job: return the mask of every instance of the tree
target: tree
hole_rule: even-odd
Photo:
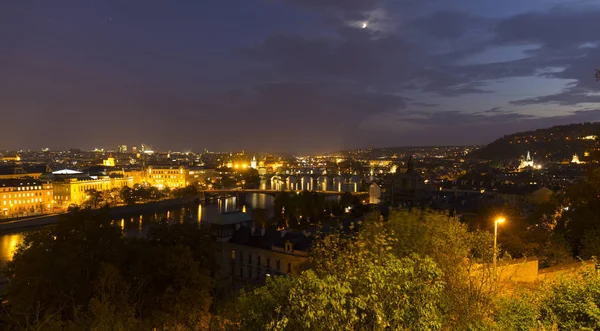
[[[296,216],[297,208],[295,204],[295,201],[290,193],[286,192],[280,192],[275,196],[274,203],[274,216],[277,222],[278,228],[284,228],[298,224]]]
[[[177,198],[198,196],[199,192],[197,185],[192,184],[185,187],[174,189],[172,192],[173,196]]]
[[[0,314],[4,329],[70,329],[74,330],[93,329],[179,329],[184,327],[190,329],[202,329],[207,324],[208,310],[210,303],[211,282],[208,269],[211,259],[207,253],[205,237],[199,227],[173,225],[173,228],[160,227],[154,230],[148,239],[128,239],[121,236],[121,228],[111,222],[105,211],[80,210],[66,216],[56,226],[28,234],[4,272],[10,280],[6,290],[7,303]]]
[[[134,195],[133,191],[130,187],[126,186],[125,186],[120,189],[119,195],[122,201],[127,205],[132,205],[136,203],[136,198]]]
[[[581,241],[581,250],[579,254],[581,258],[586,259],[596,258],[600,257],[600,227],[596,227],[588,231],[584,234]]]
[[[258,208],[253,208],[251,212],[251,218],[256,222],[262,227],[265,228],[269,227],[270,228],[277,224],[271,224],[271,223],[267,216],[268,215],[267,210],[268,209]]]
[[[120,193],[121,190],[118,188],[113,188],[109,190],[102,191],[102,199],[110,206],[114,206],[119,204],[123,202],[122,201]]]
[[[146,192],[147,199],[151,201],[155,201],[159,200],[164,197],[164,196],[163,192],[156,187],[152,186],[148,188],[147,189],[147,194]]]
[[[550,283],[545,283],[532,290],[522,290],[513,295],[501,298],[496,306],[494,319],[498,330],[597,330],[600,326],[600,277],[594,268],[586,267],[576,274],[562,278]]]
[[[492,247],[493,239],[491,232],[475,231],[471,233],[466,225],[442,213],[415,209],[411,211],[399,211],[391,213],[388,220],[383,226],[386,232],[397,239],[394,243],[392,252],[398,257],[406,257],[415,254],[432,258],[443,273],[442,279],[447,285],[443,294],[443,303],[446,314],[445,324],[454,329],[482,328],[483,326],[474,324],[485,320],[492,312],[492,300],[495,295],[490,269],[484,267],[492,261],[493,251]]]
[[[247,170],[242,173],[242,178],[245,182],[244,186],[246,189],[259,188],[260,186],[260,177],[258,173],[258,170],[250,168],[247,169]]]
[[[321,330],[325,325],[329,329],[340,330],[387,329],[396,330],[400,329],[439,330],[442,325],[442,312],[439,299],[444,286],[440,278],[441,272],[430,258],[414,256],[398,258],[391,253],[393,239],[381,231],[382,227],[374,223],[372,230],[353,238],[341,232],[327,236],[314,247],[311,256],[311,269],[291,278],[275,277],[268,279],[266,285],[241,295],[235,311],[239,328],[250,330],[276,329],[281,330]]]
[[[556,205],[556,221],[555,232],[562,234],[573,250],[573,256],[578,256],[582,249],[582,240],[585,234],[595,228],[600,222],[600,200],[597,199],[600,194],[600,168],[592,171],[588,174],[586,179],[581,181],[566,188],[558,197],[558,201]]]
[[[86,196],[85,198],[84,205],[87,205],[93,208],[98,208],[98,207],[101,203],[105,201],[102,192],[95,189],[90,189],[85,191]]]

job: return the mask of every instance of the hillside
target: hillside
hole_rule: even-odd
[[[583,158],[586,152],[590,154],[584,158],[590,160],[600,160],[600,122],[593,123],[584,123],[556,126],[549,128],[517,133],[505,136],[491,143],[480,149],[473,151],[469,157],[473,159],[491,160],[496,161],[512,159],[516,159],[530,151],[537,158],[542,158],[547,160],[558,161],[571,158],[575,153]]]

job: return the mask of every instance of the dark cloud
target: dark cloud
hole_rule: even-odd
[[[600,39],[600,37],[597,32],[598,28],[598,17],[599,11],[597,7],[574,8],[567,8],[563,6],[559,6],[547,12],[539,13],[528,13],[509,18],[499,23],[496,29],[496,41],[500,43],[534,43],[546,45],[546,47],[558,49],[568,47],[578,47],[582,43]]]
[[[492,114],[497,115],[495,114],[500,114],[515,113],[507,110],[503,110],[502,107],[495,107],[482,111],[473,113],[476,114]]]
[[[600,94],[590,95],[590,90],[579,88],[568,88],[560,93],[512,101],[511,103],[515,105],[549,104],[556,104],[566,106],[580,105],[586,103],[600,103]]]
[[[368,10],[374,8],[378,4],[382,2],[381,0],[288,0],[295,4],[317,8],[324,8],[340,10],[345,11],[361,11]]]
[[[440,39],[457,39],[467,37],[476,34],[481,34],[485,35],[489,34],[489,29],[492,27],[493,21],[489,19],[463,12],[439,11],[411,22],[411,27],[419,31]]]
[[[591,109],[574,112],[563,116],[539,117],[514,113],[505,113],[488,115],[456,111],[411,113],[405,112],[385,118],[390,125],[373,130],[366,129],[363,138],[367,143],[362,146],[379,145],[383,142],[390,141],[398,145],[459,145],[486,144],[506,134],[543,128],[569,123],[577,123],[595,121],[600,117],[600,109]]]
[[[592,7],[576,10],[558,7],[545,13],[531,13],[517,16],[506,20],[499,24],[497,31],[497,41],[504,43],[536,43],[541,45],[539,48],[528,52],[530,58],[519,61],[528,64],[522,67],[518,60],[504,64],[506,70],[514,71],[513,75],[520,74],[527,74],[527,68],[535,70],[541,77],[566,79],[571,81],[565,89],[557,94],[534,97],[513,101],[514,105],[526,105],[552,103],[567,106],[573,106],[585,103],[593,103],[600,102],[600,98],[592,94],[600,91],[600,85],[594,81],[594,68],[597,67],[600,56],[600,36],[597,32],[597,19],[600,15],[600,8]],[[544,72],[548,68],[559,69]]]
[[[410,104],[415,106],[426,107],[435,107],[440,105],[435,103],[417,102],[411,102]]]

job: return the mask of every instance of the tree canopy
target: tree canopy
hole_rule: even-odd
[[[7,301],[0,314],[3,330],[29,329],[33,330],[66,329],[80,330],[89,329],[139,329],[187,327],[191,329],[201,329],[206,322],[210,299],[211,281],[209,275],[210,262],[200,240],[203,236],[201,229],[190,225],[176,224],[155,229],[147,239],[127,239],[122,236],[120,227],[115,224],[102,212],[86,210],[76,210],[55,226],[28,234],[4,272],[10,279],[6,292]]]

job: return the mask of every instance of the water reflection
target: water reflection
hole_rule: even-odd
[[[120,218],[114,219],[112,223],[121,227],[124,236],[129,237],[142,237],[146,236],[150,227],[161,221],[167,221],[171,224],[177,222],[200,222],[204,219],[208,219],[221,212],[230,212],[240,210],[251,214],[252,209],[263,209],[267,210],[267,217],[272,216],[273,197],[265,194],[248,194],[246,197],[246,203],[239,206],[236,197],[223,198],[205,205],[199,204],[195,204],[146,213]],[[31,230],[14,233],[0,234],[0,261],[6,262],[12,260],[15,248],[23,242],[25,234]]]
[[[13,256],[14,256],[15,250],[18,245],[23,242],[25,233],[10,233],[12,234],[7,234],[0,236],[0,262],[4,262],[12,260]]]

